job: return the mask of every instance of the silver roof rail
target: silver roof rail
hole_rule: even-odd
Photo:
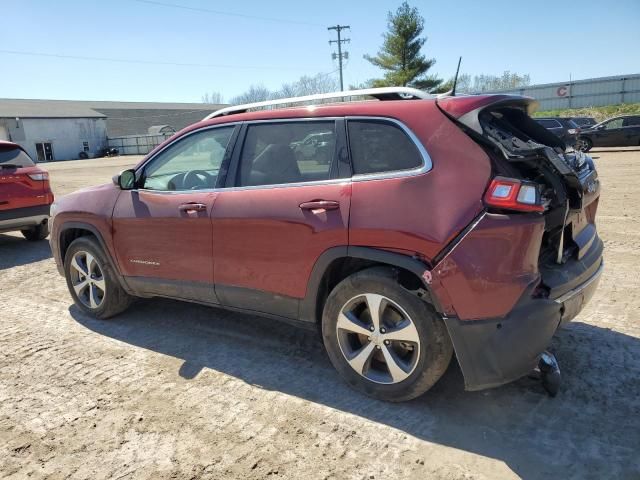
[[[281,105],[304,103],[311,103],[323,100],[365,96],[373,97],[379,100],[423,99],[428,99],[435,98],[433,95],[417,89],[408,87],[384,87],[380,88],[375,88],[318,94],[297,97],[278,99],[246,104],[231,106],[220,109],[206,116],[204,120],[226,115],[237,113],[243,113],[251,109],[270,107]]]

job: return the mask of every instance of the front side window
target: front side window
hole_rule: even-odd
[[[326,180],[330,178],[330,172],[335,152],[336,140],[335,121],[299,121],[295,122],[284,122],[255,124],[248,127],[241,155],[237,186],[255,186],[306,182]]]
[[[220,167],[223,160],[228,143],[235,127],[229,126],[200,131],[178,140],[154,158],[145,168],[143,178],[143,188],[151,190],[165,191],[211,189],[215,188]]]
[[[348,120],[348,131],[354,174],[367,174],[414,169],[423,166],[423,159],[417,147],[404,130],[397,125],[383,120]]]

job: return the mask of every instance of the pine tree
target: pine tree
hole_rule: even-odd
[[[383,79],[376,79],[372,82],[374,87],[391,86],[408,86],[430,91],[436,89],[443,81],[434,75],[426,75],[427,71],[435,64],[435,59],[428,59],[420,52],[428,38],[421,37],[424,27],[424,20],[420,15],[416,7],[412,8],[405,0],[395,13],[389,12],[388,17],[388,32],[383,35],[384,39],[383,45],[375,58],[365,54],[364,58],[373,64],[386,71]]]

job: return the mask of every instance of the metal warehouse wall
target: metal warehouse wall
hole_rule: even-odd
[[[88,141],[90,150],[88,156],[94,156],[107,144],[106,127],[105,119],[97,118],[25,118],[20,120],[18,128],[10,123],[12,140],[24,147],[33,159],[37,160],[36,143],[45,142],[51,143],[55,160],[77,159],[79,152],[83,151],[83,142]]]
[[[148,153],[161,143],[174,134],[149,134],[147,135],[135,135],[116,137],[108,137],[108,143],[109,147],[114,147],[118,149],[120,155],[144,155]]]
[[[574,108],[610,105],[624,103],[640,103],[640,74],[597,78],[549,84],[535,85],[519,89],[492,91],[483,93],[503,93],[523,95],[535,98],[540,105],[538,110],[542,111],[567,108]]]

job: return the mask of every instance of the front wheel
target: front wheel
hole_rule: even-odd
[[[111,265],[102,249],[93,237],[80,237],[73,241],[66,252],[64,265],[65,269],[65,275],[69,291],[76,305],[84,312],[101,319],[107,319],[127,309],[133,300],[122,288]]]
[[[330,294],[324,308],[322,326],[324,344],[333,365],[344,379],[354,388],[370,396],[387,401],[404,401],[418,397],[431,388],[445,372],[452,356],[453,348],[444,324],[432,307],[399,284],[392,269],[377,267],[359,272],[340,282]]]

